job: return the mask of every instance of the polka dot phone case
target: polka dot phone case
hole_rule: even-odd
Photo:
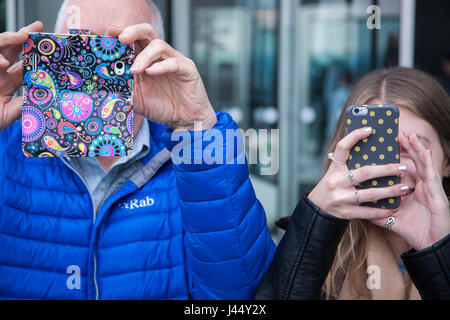
[[[368,138],[361,141],[352,149],[348,163],[349,168],[353,170],[366,166],[374,166],[385,165],[395,163],[400,163],[400,150],[398,136],[399,111],[397,106],[393,105],[362,105],[350,107],[347,111],[346,119],[347,123],[347,132],[349,133],[360,128],[369,127],[373,127],[373,134]],[[359,189],[382,188],[393,186],[400,183],[400,176],[392,176],[364,182],[360,184]],[[362,204],[365,206],[376,208],[397,209],[400,205],[402,198],[398,197]]]
[[[133,150],[133,117],[132,96],[134,77],[130,70],[134,60],[134,46],[121,44],[116,37],[90,35],[90,30],[70,30],[69,34],[32,33],[23,47],[24,91],[22,114],[22,142],[24,154],[28,157],[106,157],[127,155]]]

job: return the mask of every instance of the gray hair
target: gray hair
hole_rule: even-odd
[[[164,22],[160,11],[158,7],[153,0],[145,0],[149,6],[150,10],[151,21],[149,21],[155,29],[163,41],[165,38],[165,33]],[[60,30],[64,22],[64,18],[65,18],[63,14],[67,8],[69,0],[64,0],[64,1],[60,9],[58,14],[57,19],[55,26],[55,31]]]

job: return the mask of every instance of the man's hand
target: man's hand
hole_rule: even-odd
[[[42,22],[36,22],[23,28],[18,32],[7,32],[0,34],[0,132],[8,127],[21,116],[22,96],[12,100],[12,97],[22,84],[23,79],[22,62],[15,63],[22,50],[22,45],[28,40],[28,32],[41,32],[44,26],[43,26]]]
[[[173,130],[194,130],[194,122],[201,122],[203,130],[211,129],[216,123],[217,119],[208,97],[204,85],[194,62],[184,56],[162,40],[151,25],[145,23],[124,28],[119,26],[108,29],[108,35],[117,36],[123,44],[135,43],[137,58],[130,71],[135,75],[134,103],[136,112],[144,116],[151,121],[169,126]]]

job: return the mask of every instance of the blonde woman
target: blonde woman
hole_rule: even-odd
[[[387,188],[360,191],[360,199],[355,199],[355,189],[346,164],[351,149],[359,142],[372,134],[371,128],[364,128],[346,136],[345,123],[345,110],[341,115],[337,130],[330,148],[333,158],[328,164],[328,172],[312,192],[303,198],[291,218],[285,235],[278,249],[272,265],[257,292],[256,299],[379,299],[383,300],[430,299],[450,299],[450,213],[448,200],[450,169],[450,99],[442,87],[432,78],[418,70],[403,68],[378,70],[369,74],[356,85],[344,108],[360,104],[395,104],[400,108],[399,139],[401,150],[401,164],[361,168],[353,172],[353,179],[360,183],[382,177],[401,175],[401,184]],[[402,197],[401,207],[397,211],[361,207],[357,202],[369,202],[397,196]]]

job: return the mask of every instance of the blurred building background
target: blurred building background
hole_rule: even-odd
[[[252,179],[259,198],[266,209],[270,227],[274,230],[275,220],[291,213],[302,194],[311,190],[320,177],[322,160],[337,121],[337,117],[355,82],[373,69],[400,65],[418,67],[449,83],[450,79],[450,36],[450,1],[446,0],[155,0],[165,19],[167,41],[196,62],[205,82],[211,100],[217,111],[230,112],[241,128],[270,129],[281,128],[280,144],[267,146],[271,152],[280,152],[280,172],[274,176],[261,176],[259,166],[251,166]],[[47,32],[52,32],[61,0],[0,0],[0,12],[6,13],[0,17],[0,30],[13,30],[39,19],[45,23]],[[369,30],[366,24],[369,15],[366,10],[371,4],[381,7],[381,30]],[[447,76],[443,71],[446,64]]]

